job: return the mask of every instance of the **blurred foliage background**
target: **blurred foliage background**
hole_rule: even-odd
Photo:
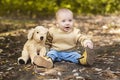
[[[60,8],[63,7],[71,9],[74,13],[75,15],[84,14],[99,14],[103,15],[110,14],[118,14],[120,11],[120,4],[119,6],[120,0],[0,0],[0,16],[9,16],[16,17],[25,16],[33,18],[45,16],[47,17],[51,15],[51,16],[54,15],[55,11]]]

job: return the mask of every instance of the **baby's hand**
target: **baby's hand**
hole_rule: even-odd
[[[91,40],[85,40],[84,43],[84,47],[89,47],[87,48],[93,49],[93,44]]]

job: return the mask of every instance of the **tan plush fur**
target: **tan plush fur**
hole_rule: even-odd
[[[26,64],[29,58],[31,59],[31,63],[33,64],[33,59],[36,55],[45,56],[46,54],[45,42],[47,33],[48,31],[48,29],[43,27],[44,26],[39,26],[35,27],[35,28],[30,30],[28,34],[28,39],[23,48],[22,54],[21,57],[18,58],[18,64]]]

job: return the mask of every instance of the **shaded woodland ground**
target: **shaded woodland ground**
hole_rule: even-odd
[[[84,66],[67,62],[59,62],[55,63],[54,69],[44,70],[45,72],[37,74],[35,73],[33,65],[32,65],[29,63],[25,65],[18,65],[17,63],[17,59],[21,54],[22,49],[24,44],[27,39],[27,33],[29,29],[36,26],[37,25],[43,25],[47,27],[54,26],[54,19],[50,19],[38,20],[39,19],[33,20],[26,20],[14,19],[0,18],[0,80],[120,80],[120,16],[79,16],[74,19],[76,20],[75,25],[79,28],[80,28],[82,33],[85,33],[89,35],[93,40],[95,46],[94,47],[97,57],[96,56],[95,64],[92,66]]]

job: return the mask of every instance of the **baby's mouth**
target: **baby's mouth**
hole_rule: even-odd
[[[64,30],[68,32],[69,31],[71,30],[71,27],[64,27]]]
[[[69,29],[71,27],[66,27],[64,28]]]

